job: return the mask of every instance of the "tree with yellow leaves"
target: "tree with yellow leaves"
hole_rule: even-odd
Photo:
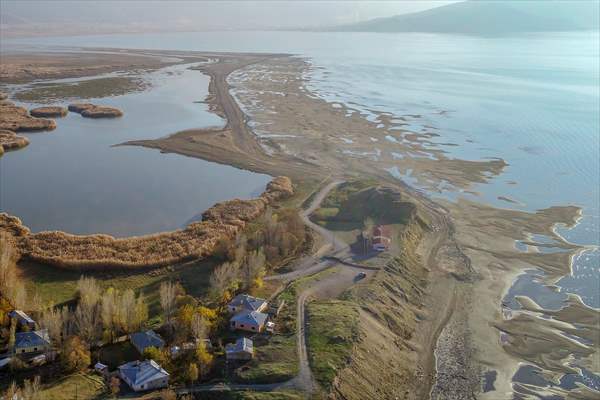
[[[200,340],[196,349],[196,359],[199,369],[199,376],[203,377],[209,372],[213,362],[213,355],[207,350],[206,343]]]

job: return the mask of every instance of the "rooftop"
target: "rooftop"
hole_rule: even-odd
[[[242,307],[248,310],[255,311],[261,308],[266,302],[266,300],[259,298],[254,297],[246,294],[238,294],[229,304],[229,306],[234,307]]]
[[[169,373],[163,369],[160,365],[153,360],[139,361],[136,360],[119,366],[119,370],[122,376],[127,378],[132,385],[141,386],[147,382],[169,376]]]
[[[14,310],[9,313],[9,317],[14,318],[16,318],[29,324],[34,324],[35,322],[34,320],[27,315],[24,311],[20,310]]]
[[[235,343],[227,344],[225,349],[226,353],[233,353],[246,352],[253,353],[253,341],[247,338],[243,337],[238,339]]]
[[[163,339],[156,333],[152,330],[149,330],[145,332],[138,332],[130,335],[130,339],[132,343],[138,350],[142,351],[149,347],[153,347],[160,348],[164,347],[165,343]]]
[[[239,313],[232,317],[231,320],[241,324],[252,324],[260,326],[264,324],[268,317],[268,315],[264,313],[253,311],[246,310]]]
[[[49,336],[47,330],[38,330],[40,331],[21,332],[15,333],[15,348],[19,348],[38,347],[46,346],[50,344]]]

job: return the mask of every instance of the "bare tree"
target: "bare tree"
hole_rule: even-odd
[[[117,322],[117,296],[116,292],[113,287],[109,287],[105,292],[102,297],[101,305],[100,310],[101,319],[103,328],[111,343],[114,339],[115,329],[115,325]]]
[[[160,286],[160,291],[159,289],[160,297],[160,303],[164,314],[165,322],[170,325],[172,321],[172,319],[175,309],[175,305],[176,295],[177,289],[175,284],[171,282],[163,282]]]
[[[43,312],[39,321],[40,327],[47,330],[49,335],[53,343],[60,346],[64,337],[64,324],[69,322],[64,319],[67,314],[62,312],[62,310],[54,308],[49,308]]]
[[[83,340],[84,340],[91,345],[99,336],[101,325],[101,319],[98,310],[98,305],[85,302],[81,302],[76,309],[74,316],[74,320],[77,331]]]
[[[24,400],[40,400],[42,399],[40,391],[41,389],[41,381],[39,376],[37,376],[31,380],[25,380],[23,384],[22,395]]]
[[[8,235],[4,233],[0,233],[0,292],[5,299],[14,307],[18,309],[23,309],[26,305],[26,299],[27,299],[25,287],[17,275],[15,263],[17,258],[16,252],[12,244],[9,240]]]
[[[78,282],[77,287],[79,299],[80,304],[85,303],[88,305],[95,305],[100,301],[101,290],[97,282],[94,278],[90,277],[81,276]]]
[[[265,264],[266,260],[264,252],[262,248],[257,250],[249,253],[246,259],[243,269],[243,277],[245,288],[249,289],[257,285],[259,280],[261,280],[265,273]]]
[[[239,287],[239,267],[237,263],[233,263],[225,262],[214,270],[210,277],[211,293],[214,299],[222,298],[228,292],[234,292]]]
[[[135,329],[140,329],[144,323],[148,318],[148,306],[144,295],[140,293],[136,299],[135,308]]]
[[[133,289],[127,289],[123,294],[119,306],[120,310],[119,314],[121,318],[121,326],[123,330],[127,333],[131,333],[135,331],[136,327],[136,310],[135,295]]]

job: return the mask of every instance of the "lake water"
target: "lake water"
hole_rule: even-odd
[[[145,77],[154,85],[146,91],[108,98],[89,100],[95,103],[116,106],[124,111],[124,117],[116,119],[86,119],[75,113],[56,120],[58,126],[55,131],[26,134],[31,143],[26,149],[6,153],[0,160],[0,210],[19,217],[32,231],[57,230],[80,234],[106,233],[118,236],[140,235],[181,228],[215,203],[233,198],[251,198],[261,193],[271,177],[218,164],[174,154],[161,154],[158,150],[127,146],[111,147],[129,140],[155,138],[190,128],[223,125],[223,120],[207,111],[206,105],[193,102],[203,100],[207,93],[208,78],[199,72],[187,70],[187,66],[177,66],[160,70]],[[29,107],[35,105],[19,103]]]
[[[478,195],[450,192],[430,195],[451,198],[462,196],[506,208],[534,210],[555,205],[577,205],[583,208],[583,217],[577,227],[560,233],[574,243],[596,246],[600,245],[600,137],[600,40],[598,32],[553,33],[491,38],[433,34],[308,33],[290,32],[212,32],[29,39],[11,42],[11,46],[36,45],[43,47],[53,45],[220,51],[287,52],[309,57],[316,68],[310,74],[310,87],[326,100],[344,103],[369,117],[373,110],[390,112],[396,115],[419,114],[423,116],[410,122],[409,128],[418,131],[425,125],[434,126],[440,134],[439,142],[452,142],[459,146],[443,148],[453,157],[474,160],[502,157],[509,165],[503,173],[486,184],[476,185],[473,189]],[[514,295],[526,294],[547,308],[558,309],[568,293],[578,294],[588,306],[600,308],[600,255],[597,249],[590,249],[574,259],[571,272],[558,282],[559,293],[546,289],[537,278],[541,271],[531,270],[520,277],[510,291],[505,303],[517,308]],[[580,374],[565,375],[561,381],[562,388],[571,389],[578,382],[598,388],[600,370],[590,371],[584,368]],[[524,364],[513,379],[532,381],[531,376],[536,367]],[[498,200],[499,195],[519,202],[514,204]],[[551,385],[541,377],[539,386]]]

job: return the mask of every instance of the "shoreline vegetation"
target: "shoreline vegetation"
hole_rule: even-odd
[[[29,140],[24,136],[18,135],[14,132],[9,130],[0,130],[0,157],[4,152],[8,151],[21,149],[29,144]]]
[[[0,231],[8,232],[15,248],[21,258],[61,268],[84,271],[101,270],[109,270],[113,268],[136,269],[164,266],[206,257],[214,252],[220,241],[233,238],[244,229],[247,223],[257,218],[264,213],[268,206],[290,197],[295,193],[290,179],[286,177],[276,177],[268,185],[259,198],[248,200],[232,200],[219,203],[204,212],[202,221],[191,223],[185,229],[145,236],[126,238],[117,238],[107,235],[74,235],[58,231],[31,233],[18,218],[0,212]]]
[[[115,118],[123,116],[123,112],[115,107],[104,106],[100,106],[90,103],[73,103],[68,106],[68,110],[79,114],[83,117],[90,118]]]

